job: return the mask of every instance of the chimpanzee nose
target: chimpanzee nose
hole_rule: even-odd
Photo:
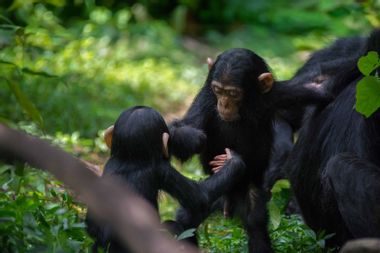
[[[220,98],[218,102],[219,106],[223,108],[227,108],[228,106],[228,99],[226,98]]]

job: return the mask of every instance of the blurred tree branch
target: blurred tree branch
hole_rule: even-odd
[[[127,186],[123,185],[113,177],[99,177],[87,168],[86,164],[58,148],[52,146],[47,142],[6,127],[0,123],[0,159],[9,162],[19,161],[27,163],[34,167],[48,171],[76,192],[85,203],[91,208],[98,219],[111,225],[120,237],[134,252],[141,253],[157,253],[161,252],[170,253],[175,253],[180,251],[186,253],[194,253],[199,251],[192,247],[169,238],[163,233],[159,218],[156,211],[145,201],[132,192]]]

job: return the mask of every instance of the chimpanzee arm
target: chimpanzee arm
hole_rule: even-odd
[[[276,108],[287,108],[291,106],[303,106],[313,104],[325,104],[332,101],[333,97],[329,89],[328,85],[322,85],[312,82],[304,84],[294,83],[291,81],[284,81],[280,82],[276,82],[273,87],[273,89],[267,94],[273,102]]]
[[[216,201],[219,197],[228,192],[240,181],[245,173],[246,166],[244,162],[238,154],[232,152],[232,158],[227,161],[219,171],[200,183],[207,191],[209,203]]]
[[[181,205],[182,206],[193,213],[197,212],[201,212],[207,208],[208,198],[205,190],[196,182],[192,180],[187,178],[181,174],[168,163],[165,163],[161,165],[160,171],[161,189],[168,193],[173,197],[176,198]]]
[[[200,186],[206,190],[208,198],[208,204],[207,209],[203,209],[202,212],[193,212],[185,208],[181,208],[177,211],[176,220],[185,229],[194,228],[198,227],[201,222],[208,217],[212,204],[221,196],[232,189],[242,178],[244,174],[246,168],[245,164],[240,157],[234,152],[231,159],[227,161],[225,165],[221,168],[219,172],[211,176],[203,182],[200,182]],[[196,241],[195,237],[188,239],[191,241]]]
[[[360,158],[354,154],[350,153],[341,153],[331,158],[327,164],[325,173],[322,177],[327,188],[331,187],[330,189],[336,199],[340,213],[347,227],[354,237],[380,237],[380,230],[379,232],[380,225],[379,215],[380,209],[380,168],[368,161]]]
[[[182,161],[187,161],[193,154],[201,152],[205,144],[207,138],[204,132],[205,126],[215,108],[216,100],[211,90],[208,86],[204,86],[193,102],[191,106],[183,119],[174,121],[169,125],[170,139],[170,152]]]

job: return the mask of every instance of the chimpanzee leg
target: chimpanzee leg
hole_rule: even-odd
[[[334,194],[338,207],[346,226],[354,237],[380,237],[380,168],[371,163],[352,154],[346,153],[342,153],[331,158],[327,164],[324,175],[324,181]]]
[[[287,178],[283,169],[284,164],[293,146],[293,129],[289,123],[281,116],[277,115],[273,123],[274,136],[273,140],[272,149],[272,153],[268,169],[266,170],[264,178],[264,189],[270,191],[277,180]]]
[[[245,207],[245,212],[241,213],[243,223],[248,235],[249,239],[248,244],[248,248],[250,253],[266,253],[273,252],[270,240],[267,226],[268,224],[268,213],[266,205],[269,197],[267,193],[263,189],[259,189],[251,185],[247,193],[245,201],[246,209]]]

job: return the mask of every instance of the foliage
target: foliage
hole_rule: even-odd
[[[213,253],[214,252],[247,252],[247,238],[244,230],[242,227],[240,220],[234,219],[226,219],[220,214],[213,215],[204,222],[203,222],[199,228],[199,232],[200,242],[201,247],[207,249],[206,253],[207,252]]]
[[[334,235],[325,235],[323,231],[317,234],[306,225],[305,225],[300,216],[295,214],[291,215],[285,215],[288,204],[292,196],[290,188],[290,184],[288,180],[283,179],[277,181],[271,190],[272,197],[268,205],[270,216],[270,223],[271,237],[275,251],[278,252],[288,253],[295,252],[329,252],[325,245],[325,240],[332,237]]]
[[[276,230],[279,226],[281,222],[282,216],[285,212],[290,198],[291,197],[290,186],[290,182],[287,180],[283,179],[277,181],[271,190],[272,196],[272,197],[269,203],[268,202],[268,206],[270,217],[270,222],[273,229]]]
[[[270,236],[275,252],[282,253],[304,252],[306,253],[333,252],[333,249],[326,248],[325,241],[334,235],[327,235],[323,232],[316,233],[307,226],[298,214],[288,215],[284,214],[289,200],[291,196],[290,191],[290,186],[288,180],[279,180],[274,186],[272,190],[272,197],[268,205],[270,216]],[[199,233],[201,246],[207,249],[207,252],[248,252],[246,244],[247,238],[243,229],[241,222],[236,219],[226,219],[219,214],[215,214],[200,226]]]
[[[325,241],[333,236],[332,234],[326,235],[323,231],[317,234],[303,223],[302,218],[298,215],[294,215],[288,216],[282,215],[281,221],[276,229],[271,231],[271,237],[275,251],[276,252],[286,253],[301,252],[319,253],[326,252],[334,252],[334,249],[328,249],[325,244]]]
[[[267,59],[278,79],[290,78],[311,51],[322,47],[337,37],[364,33],[380,23],[379,1],[370,0],[356,1],[302,0],[269,2],[263,0],[251,1],[204,1],[194,0],[164,1],[78,0],[74,1],[56,0],[5,0],[0,5],[0,121],[49,140],[76,156],[100,165],[104,163],[107,149],[101,139],[101,130],[109,126],[124,108],[138,104],[154,106],[166,115],[181,115],[205,78],[207,69],[204,59],[230,47],[244,47],[252,49]],[[7,252],[82,252],[87,250],[91,242],[83,228],[84,207],[76,202],[69,191],[47,174],[32,169],[22,164],[12,165],[0,164],[0,248]],[[272,198],[268,205],[270,216],[270,235],[276,252],[326,252],[325,242],[331,235],[326,235],[322,232],[315,233],[306,226],[298,215],[285,215],[286,206],[291,194],[288,181],[282,180],[272,188]],[[236,220],[227,220],[217,214],[208,219],[199,229],[200,242],[205,252],[246,252],[246,236],[240,222]],[[359,63],[368,84],[363,90],[365,96],[357,101],[376,101],[369,104],[372,109],[378,105],[374,96],[378,93],[371,67],[376,61],[373,55]],[[183,165],[174,160],[175,167],[187,176],[196,180],[204,177],[197,158]],[[163,193],[160,199],[160,213],[163,220],[173,218],[178,203]],[[195,41],[181,35],[199,36]],[[189,230],[180,237],[186,237],[193,231]]]
[[[127,30],[129,9],[121,10],[112,16],[103,8],[94,9],[88,22],[76,24],[69,29],[63,28],[55,18],[46,19],[53,14],[43,6],[38,5],[29,25],[24,28],[10,24],[0,30],[6,35],[9,42],[0,52],[0,87],[0,96],[4,104],[17,104],[22,107],[8,106],[0,107],[0,115],[13,121],[23,120],[22,110],[33,120],[42,127],[41,115],[44,120],[44,128],[49,134],[56,131],[71,132],[80,129],[87,136],[94,135],[100,129],[107,128],[124,108],[137,104],[150,105],[168,113],[178,111],[186,97],[195,91],[195,84],[200,82],[198,68],[191,67],[193,59],[180,50],[174,32],[160,21],[136,25]]]
[[[380,60],[377,52],[370,51],[367,55],[360,58],[358,62],[358,67],[360,71],[364,76],[357,84],[356,103],[356,110],[360,113],[369,118],[380,106],[380,80],[378,72],[374,71],[380,67]]]
[[[70,252],[79,252],[89,247],[91,241],[84,230],[83,218],[81,214],[84,208],[77,204],[69,192],[64,189],[62,185],[43,172],[31,169],[21,164],[14,166],[2,165],[0,167],[0,183],[1,187],[0,196],[0,247],[3,252],[57,252],[61,251]]]

